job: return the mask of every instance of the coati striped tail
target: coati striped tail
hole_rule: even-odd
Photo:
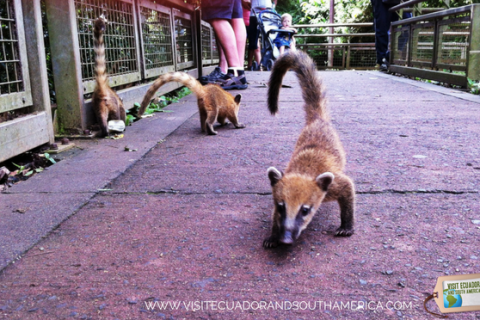
[[[321,81],[317,76],[317,69],[313,60],[305,53],[301,51],[290,51],[280,56],[275,63],[272,70],[269,81],[268,98],[268,108],[273,115],[278,112],[278,98],[283,79],[287,71],[291,69],[295,71],[300,83],[302,91],[302,95],[305,102],[304,106],[306,113],[307,124],[319,116],[324,119],[328,119],[325,100]]]
[[[95,74],[97,86],[101,88],[108,86],[106,68],[105,53],[105,49],[103,36],[106,26],[104,17],[99,17],[101,18],[96,19],[94,23],[94,40],[95,62]]]
[[[174,72],[172,73],[168,73],[163,75],[158,78],[154,82],[150,87],[144,97],[140,108],[138,112],[138,116],[141,116],[145,111],[147,107],[150,103],[158,89],[166,83],[171,82],[179,82],[194,92],[198,99],[203,98],[204,94],[204,90],[202,84],[194,78],[186,73],[182,72]]]

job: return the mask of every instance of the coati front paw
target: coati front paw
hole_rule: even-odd
[[[355,233],[353,228],[344,228],[340,227],[336,230],[335,235],[336,236],[350,236]]]
[[[263,245],[264,248],[266,249],[273,248],[277,247],[279,243],[277,238],[272,236],[264,240]]]

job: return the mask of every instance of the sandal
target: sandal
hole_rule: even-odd
[[[233,77],[233,75],[229,74],[229,78],[225,79],[218,79],[215,83],[219,84],[222,89],[227,90],[243,90],[248,88],[246,81],[245,75],[241,75],[237,77]]]

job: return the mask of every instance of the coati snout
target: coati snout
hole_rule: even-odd
[[[326,172],[319,175],[314,179],[306,176],[295,174],[284,175],[281,171],[271,166],[267,171],[272,186],[274,202],[273,223],[277,225],[278,229],[278,242],[285,244],[292,244],[299,237],[301,233],[309,224],[324,199],[329,187],[334,180],[334,176],[331,172]]]

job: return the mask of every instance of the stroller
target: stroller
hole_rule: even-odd
[[[289,34],[290,38],[295,32],[280,29],[282,23],[281,16],[273,10],[268,9],[258,12],[252,9],[254,13],[257,18],[258,23],[258,27],[260,31],[261,43],[261,63],[269,72],[273,66],[274,61],[279,55],[279,51],[277,47],[273,42],[275,39],[278,33],[282,33]],[[259,67],[255,61],[252,66],[253,66],[253,70],[258,70],[260,66]]]

